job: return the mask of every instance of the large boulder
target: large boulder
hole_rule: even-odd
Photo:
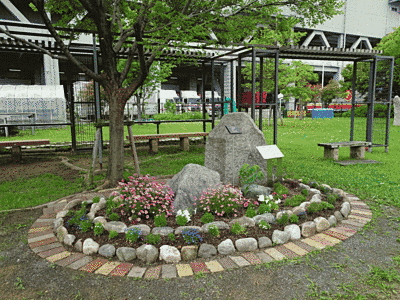
[[[187,209],[190,210],[194,209],[195,198],[199,198],[204,191],[209,188],[214,187],[221,184],[220,177],[219,173],[203,166],[195,164],[188,164],[177,174],[173,178],[168,181],[168,185],[170,186],[173,191],[175,195],[175,199],[173,204],[175,212],[179,210],[183,210]]]
[[[239,172],[242,166],[247,163],[251,166],[256,165],[260,166],[263,173],[267,176],[266,167],[266,162],[257,149],[257,147],[266,145],[264,134],[259,129],[248,114],[243,112],[237,112],[224,115],[218,124],[209,134],[205,151],[205,167],[217,171],[221,177],[221,181],[225,184],[239,185]],[[265,182],[256,182],[260,184]]]

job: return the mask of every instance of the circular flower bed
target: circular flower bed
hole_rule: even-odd
[[[147,263],[154,263],[160,260],[167,262],[209,257],[218,254],[231,254],[235,251],[250,251],[309,236],[335,225],[348,215],[351,206],[343,198],[343,191],[314,183],[307,185],[297,181],[289,180],[275,184],[271,195],[260,195],[256,198],[245,198],[238,187],[226,185],[207,190],[197,199],[195,208],[173,212],[173,193],[168,186],[157,182],[149,176],[142,177],[130,177],[128,182],[121,182],[118,191],[112,193],[108,199],[97,197],[87,202],[76,201],[75,206],[70,205],[60,213],[54,225],[58,238],[68,246],[86,254],[116,257],[123,261],[139,258],[138,262]]]

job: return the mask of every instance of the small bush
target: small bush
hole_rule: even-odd
[[[104,227],[102,223],[99,222],[95,224],[93,231],[94,231],[94,235],[96,236],[100,236],[104,231]]]
[[[289,223],[293,224],[297,224],[299,221],[299,217],[297,215],[293,214],[289,217]]]
[[[271,226],[267,221],[263,220],[261,220],[258,224],[258,226],[262,229],[267,230],[271,228]]]
[[[93,203],[99,203],[100,202],[100,198],[101,197],[97,196],[92,199]]]
[[[176,237],[174,233],[169,233],[168,236],[167,236],[170,241],[175,241],[176,239]]]
[[[285,204],[293,207],[298,206],[303,202],[307,200],[306,196],[302,195],[296,195],[291,198],[286,199]]]
[[[127,229],[125,235],[125,239],[129,242],[133,243],[137,242],[140,237],[142,234],[141,230],[137,228],[129,228],[131,229]]]
[[[181,215],[177,215],[176,217],[176,221],[177,225],[181,226],[185,226],[188,222],[187,218],[185,216]]]
[[[109,215],[109,219],[112,221],[118,221],[120,218],[118,214],[114,212]]]
[[[160,214],[162,215],[155,216],[154,219],[154,225],[157,227],[165,227],[167,224],[167,220],[165,214]]]
[[[145,242],[149,244],[155,245],[160,243],[161,239],[161,236],[158,234],[150,234],[145,237]]]
[[[309,191],[306,189],[302,189],[301,192],[301,194],[307,197],[309,195]]]
[[[327,197],[326,202],[327,202],[333,205],[335,204],[338,199],[339,201],[340,196],[336,194],[329,194]]]
[[[279,205],[277,204],[273,201],[267,201],[269,202],[260,204],[259,208],[258,209],[258,214],[270,213],[275,210],[278,209],[279,209]]]
[[[273,188],[274,192],[279,196],[277,197],[280,197],[285,194],[288,194],[289,192],[288,188],[287,188],[282,184],[278,182],[279,183],[275,183]]]
[[[257,213],[255,209],[251,207],[248,207],[245,214],[246,217],[252,218],[257,215]]]
[[[185,229],[187,230],[183,230],[181,234],[186,244],[197,244],[201,242],[202,242],[203,239],[199,231],[200,230],[194,229]]]
[[[113,230],[109,231],[109,233],[108,238],[111,239],[116,238],[118,236],[118,232],[114,230]]]
[[[289,224],[289,215],[286,213],[284,213],[280,218],[276,220],[277,223],[283,226],[285,226]]]
[[[201,222],[207,224],[205,223],[210,223],[214,221],[215,220],[215,216],[213,214],[206,212],[208,213],[203,214],[203,215],[200,220]]]
[[[309,213],[313,213],[324,210],[329,209],[334,209],[334,206],[331,204],[327,202],[323,201],[319,202],[316,202],[312,203],[308,206],[307,210]]]
[[[234,223],[231,227],[231,232],[234,234],[245,234],[247,232],[245,227],[241,225],[238,222]]]
[[[209,225],[208,232],[209,234],[213,236],[218,237],[220,236],[220,232],[219,228],[215,225],[211,225],[210,227]]]
[[[79,226],[79,229],[83,232],[87,232],[93,228],[93,222],[87,219],[80,221],[78,228]]]

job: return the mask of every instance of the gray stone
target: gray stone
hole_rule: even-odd
[[[213,256],[217,254],[217,250],[216,247],[210,244],[209,244],[203,243],[205,244],[201,244],[198,250],[198,257],[203,258],[208,258]]]
[[[63,242],[65,237],[68,233],[67,229],[63,226],[61,226],[57,228],[56,233],[57,239],[61,242]]]
[[[125,223],[118,221],[111,221],[104,224],[104,228],[106,231],[110,231],[113,230],[119,233],[123,233],[127,229],[127,225]]]
[[[110,258],[114,256],[116,252],[116,249],[114,245],[108,244],[104,244],[106,245],[103,245],[99,248],[98,253],[103,256],[106,257]]]
[[[325,184],[321,184],[320,187],[321,187],[328,191],[329,192],[333,191],[332,190],[332,189],[329,185]]]
[[[306,211],[308,207],[308,206],[312,203],[308,201],[304,201],[306,202],[302,202],[299,206],[305,209]]]
[[[326,218],[322,217],[318,217],[314,219],[314,222],[316,226],[316,231],[319,232],[323,231],[329,228],[330,228],[330,224]]]
[[[257,240],[255,238],[251,238],[251,237],[249,238],[242,238],[235,241],[235,245],[236,249],[240,252],[246,252],[253,251],[257,250],[258,246]]]
[[[156,227],[152,229],[151,233],[154,234],[158,234],[162,236],[166,236],[171,233],[174,233],[174,229],[171,227]]]
[[[230,226],[226,223],[222,221],[217,221],[209,223],[203,225],[201,228],[202,232],[208,232],[209,227],[212,226],[216,226],[218,229],[223,230],[229,230],[230,228]]]
[[[180,226],[176,228],[174,233],[177,235],[182,233],[182,231],[190,229],[194,229],[200,232],[202,231],[202,228],[199,226]]]
[[[95,214],[101,209],[98,203],[93,203],[90,208],[90,213]]]
[[[188,246],[183,246],[181,250],[181,257],[183,261],[190,261],[196,259],[197,257],[199,247],[196,245],[192,245]],[[214,256],[217,252],[216,248],[214,246],[215,253],[213,254]],[[208,257],[212,256],[211,254],[210,256],[206,256]]]
[[[82,250],[84,254],[89,255],[97,253],[99,249],[99,244],[92,239],[91,238],[87,238],[83,243],[83,248]]]
[[[137,247],[136,254],[138,259],[146,263],[147,264],[151,264],[157,261],[158,256],[159,252],[157,248],[155,246],[151,245],[143,245],[138,248]]]
[[[328,219],[328,221],[330,225],[330,227],[335,226],[337,224],[337,220],[335,216],[333,215],[331,215]]]
[[[80,199],[75,199],[71,201],[64,207],[64,210],[69,210],[78,205],[83,201]]]
[[[239,223],[241,226],[246,227],[254,227],[255,225],[255,221],[251,218],[244,216],[242,217],[233,219],[228,223],[231,225],[233,225],[235,223]]]
[[[290,235],[290,240],[299,240],[301,237],[301,231],[300,227],[296,224],[291,224],[284,227],[284,231],[289,233]]]
[[[262,248],[266,248],[272,246],[272,242],[270,238],[266,237],[259,237],[258,240],[258,245],[260,249]]]
[[[316,232],[316,225],[313,221],[309,221],[304,223],[301,225],[301,232],[302,236],[307,237],[313,236]]]
[[[88,212],[90,213],[86,213],[88,214],[86,215],[89,220],[93,221],[95,217],[95,213],[93,212]]]
[[[339,211],[335,211],[334,214],[335,217],[338,223],[341,223],[343,220],[343,216]]]
[[[393,125],[396,126],[400,126],[400,97],[396,95],[393,99],[394,112],[394,116]]]
[[[260,166],[263,173],[267,176],[266,167],[266,162],[262,157],[256,147],[266,145],[264,134],[259,130],[254,122],[248,114],[243,112],[225,114],[220,121],[209,134],[207,141],[205,152],[205,160],[204,165],[208,168],[217,171],[221,177],[221,181],[225,184],[239,185],[239,172],[242,166],[247,163],[251,166],[256,165]],[[239,128],[242,134],[230,134],[226,126],[231,126]],[[255,183],[262,185],[263,181]]]
[[[279,245],[282,244],[284,244],[290,240],[290,236],[291,237],[289,232],[277,230],[274,230],[273,234],[272,235],[272,242]]]
[[[247,191],[245,194],[246,197],[253,198],[258,198],[259,195],[270,195],[272,191],[273,190],[269,187],[264,186],[255,184],[250,184],[252,185],[244,186],[242,187],[242,191],[243,193],[246,189],[247,186]]]
[[[276,219],[280,219],[284,214],[287,214],[289,217],[294,213],[290,210],[284,210],[277,212],[276,217]]]
[[[194,202],[198,199],[206,189],[217,186],[221,184],[219,173],[203,166],[196,164],[187,164],[181,171],[168,181],[168,183],[175,195],[174,206],[174,211],[183,210],[187,209],[191,210],[195,208]]]
[[[83,244],[82,239],[78,239],[74,245],[74,249],[78,252],[82,252],[83,250]]]
[[[159,251],[160,251],[159,255],[159,259],[166,262],[167,263],[177,263],[181,261],[181,255],[179,251],[176,247],[167,245],[164,245],[160,247]]]
[[[297,206],[292,209],[293,214],[298,215],[303,215],[306,211],[306,209],[305,208],[300,206]]]
[[[53,229],[56,231],[59,227],[63,225],[64,221],[63,218],[59,217],[61,218],[56,218],[53,223]]]
[[[311,195],[317,194],[321,194],[321,191],[317,189],[313,188],[309,188],[311,189],[309,191]]]
[[[63,218],[67,215],[69,211],[67,210],[63,210],[61,211],[56,214],[56,219],[59,218]]]
[[[135,249],[131,247],[121,247],[116,250],[116,255],[120,261],[124,262],[131,261],[135,259],[136,259],[136,249]]]
[[[235,252],[235,248],[233,243],[231,239],[226,239],[217,246],[217,247],[219,254],[225,255],[229,255],[234,253]]]
[[[350,203],[348,202],[343,202],[340,211],[342,215],[346,218],[347,218],[350,213],[351,209]]]
[[[309,191],[311,188],[310,186],[303,183],[299,183],[299,187],[301,190],[305,189]]]
[[[67,234],[64,238],[64,243],[69,246],[72,246],[75,241],[76,237],[76,236],[71,234]]]
[[[100,210],[106,207],[106,200],[103,196],[98,203],[97,202],[98,207]]]
[[[255,222],[256,224],[261,223],[259,222],[263,220],[269,223],[274,223],[275,221],[276,220],[274,215],[270,213],[263,213],[265,214],[258,215],[252,218]]]
[[[107,220],[104,218],[106,217],[100,216],[96,217],[93,219],[93,222],[94,224],[99,223],[103,224],[103,225],[107,223]]]
[[[332,192],[335,194],[342,196],[346,195],[345,194],[345,193],[342,189],[332,188]]]
[[[128,229],[133,229],[133,228],[137,229],[141,231],[141,235],[144,236],[146,236],[150,234],[151,230],[151,229],[148,225],[142,224],[138,224],[136,225],[132,225],[127,228]]]
[[[321,195],[319,194],[314,194],[311,199],[310,202],[311,203],[318,203],[322,201]]]

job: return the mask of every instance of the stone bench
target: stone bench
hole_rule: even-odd
[[[208,136],[208,133],[204,132],[195,132],[191,133],[180,133],[160,134],[138,135],[134,136],[135,141],[140,140],[148,140],[149,142],[149,147],[151,152],[156,153],[158,152],[159,146],[159,141],[162,140],[167,140],[175,138],[179,138],[180,140],[180,148],[184,151],[189,151],[189,137],[204,137]],[[126,138],[129,139],[129,136]]]
[[[17,140],[13,141],[0,141],[0,148],[11,147],[11,153],[14,160],[19,161],[21,160],[22,156],[21,146],[29,146],[46,145],[50,144],[50,140]]]
[[[357,141],[351,141],[347,142],[343,142],[325,143],[319,143],[318,146],[320,146],[324,147],[324,157],[327,158],[331,158],[334,160],[338,160],[339,152],[339,148],[342,147],[350,147],[350,156],[351,158],[360,159],[364,159],[365,155],[365,147],[369,147],[372,143],[371,142]]]

